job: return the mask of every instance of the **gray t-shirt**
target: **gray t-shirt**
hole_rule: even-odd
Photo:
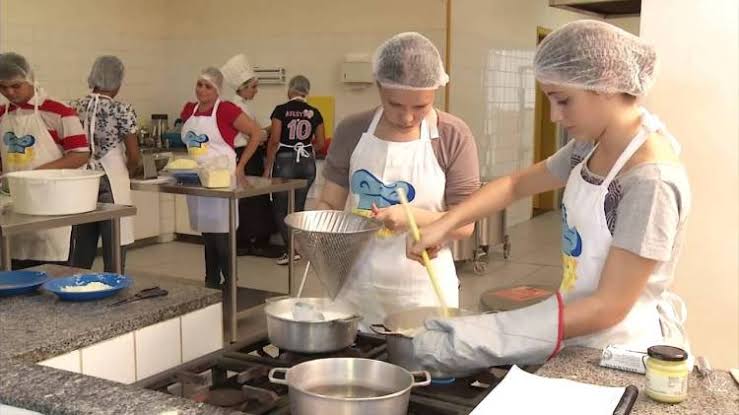
[[[468,126],[460,119],[450,114],[437,110],[437,121],[438,137],[431,140],[432,148],[439,164],[446,175],[445,204],[448,208],[460,203],[480,188],[479,166],[476,143],[473,135]],[[375,114],[375,109],[350,116],[342,120],[336,128],[326,161],[324,172],[326,179],[345,188],[349,188],[350,164],[351,156],[362,135],[368,128]]]
[[[643,257],[661,262],[658,273],[672,275],[682,240],[687,216],[690,210],[691,196],[687,173],[682,165],[664,162],[655,162],[638,165],[617,176],[610,185],[604,204],[604,211],[613,240],[612,245]],[[545,162],[549,171],[557,177],[566,181],[574,167],[578,164],[589,154],[593,147],[592,143],[572,140]],[[589,171],[586,164],[582,170],[582,178],[591,184],[600,184],[605,179]]]

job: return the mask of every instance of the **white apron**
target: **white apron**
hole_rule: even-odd
[[[609,186],[626,163],[654,131],[660,131],[671,143],[675,152],[680,153],[679,144],[664,128],[660,121],[642,109],[642,128],[625,149],[600,185],[590,184],[582,178],[581,172],[596,148],[579,164],[572,170],[566,185],[563,201],[563,257],[564,275],[561,288],[566,303],[594,294],[599,284],[602,270],[613,239],[609,229],[604,211],[604,204]],[[642,350],[652,345],[669,343],[683,347],[688,347],[682,328],[684,318],[684,305],[680,299],[668,290],[673,276],[653,274],[640,296],[624,320],[611,328],[589,335],[573,338],[565,341],[565,345],[579,345],[602,348],[609,344],[623,344]],[[667,326],[671,333],[663,335],[661,324]],[[680,318],[675,314],[683,314]]]
[[[109,150],[100,160],[103,168],[110,183],[114,203],[124,205],[133,205],[131,193],[129,174],[126,164],[126,159],[123,147],[119,144]],[[86,111],[87,115],[85,122],[85,127],[91,147],[91,157],[94,157],[95,151],[95,141],[94,136],[96,127],[98,103],[102,99],[112,100],[112,98],[104,95],[93,93]],[[120,245],[128,245],[134,242],[133,217],[125,217],[120,219]]]
[[[220,156],[225,156],[229,163],[228,169],[232,172],[232,182],[235,182],[236,155],[234,150],[223,138],[218,128],[216,115],[220,102],[219,98],[214,105],[210,116],[196,116],[199,104],[195,105],[193,113],[182,127],[182,136],[188,149],[188,155],[200,164],[205,161]],[[203,233],[229,233],[229,199],[207,197],[187,196],[190,224],[194,230]]]
[[[63,157],[63,152],[51,136],[38,111],[38,105],[45,99],[39,95],[41,91],[36,87],[32,100],[34,107],[33,113],[22,114],[19,109],[10,114],[10,102],[7,106],[5,114],[0,121],[0,132],[2,136],[0,147],[4,172],[32,170],[42,165]],[[48,230],[19,234],[11,237],[11,258],[22,260],[55,261],[68,261],[70,246],[71,227],[61,227]]]
[[[436,212],[445,211],[444,197],[446,184],[445,174],[438,162],[432,147],[432,139],[438,139],[436,122],[422,121],[420,139],[408,142],[394,142],[383,140],[375,136],[374,132],[384,112],[378,108],[367,132],[363,133],[350,159],[351,191],[348,208],[354,210],[368,210],[374,202],[380,208],[400,204],[395,189],[403,186],[412,206]],[[338,297],[354,306],[363,318],[361,328],[365,331],[371,324],[382,323],[386,315],[406,309],[424,306],[440,306],[425,268],[420,264],[406,258],[406,233],[385,235],[377,234],[368,244],[358,260],[348,281]],[[458,281],[451,251],[445,246],[432,261],[435,268],[448,307],[458,307],[459,299]]]

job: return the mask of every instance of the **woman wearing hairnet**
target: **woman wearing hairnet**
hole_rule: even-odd
[[[401,33],[389,39],[376,50],[373,64],[381,105],[369,111],[347,117],[338,125],[328,156],[324,174],[327,180],[320,199],[322,209],[343,209],[348,206],[356,213],[373,216],[382,221],[389,232],[379,232],[366,246],[339,297],[353,305],[363,317],[362,328],[375,323],[382,323],[386,315],[403,309],[427,306],[438,306],[438,301],[423,266],[405,257],[406,217],[398,199],[397,188],[404,188],[419,225],[426,225],[441,217],[447,209],[459,203],[480,187],[477,151],[474,139],[467,125],[460,119],[434,108],[436,90],[449,82],[439,52],[430,40],[417,33]],[[458,307],[458,281],[450,248],[444,248],[433,261],[446,302],[451,307]],[[474,230],[471,224],[458,227],[451,234],[451,238],[465,238]]]
[[[239,184],[245,182],[244,167],[259,144],[259,140],[250,140],[237,165],[234,144],[236,136],[240,133],[252,137],[259,137],[259,127],[240,108],[230,101],[221,100],[219,96],[223,86],[223,75],[219,69],[210,66],[201,72],[195,87],[197,102],[188,102],[184,107],[180,116],[184,123],[182,129],[183,141],[187,146],[189,156],[201,164],[222,157],[228,162],[230,171],[234,171],[235,179]],[[213,288],[221,288],[221,274],[228,279],[229,275],[228,260],[229,256],[228,243],[229,219],[228,200],[224,199],[192,196],[187,196],[187,202],[191,227],[202,234],[204,244],[206,273],[205,281],[207,286]]]
[[[290,80],[288,86],[288,102],[278,105],[271,114],[271,132],[268,147],[268,151],[263,175],[293,179],[305,179],[309,182],[306,187],[295,191],[295,211],[304,211],[308,192],[315,178],[316,166],[312,143],[314,138],[320,149],[325,141],[325,132],[323,118],[319,110],[307,103],[306,99],[310,92],[310,82],[305,76],[297,75]],[[274,211],[278,228],[286,247],[288,242],[288,229],[284,221],[288,210],[288,196],[282,192],[273,195],[274,201]],[[286,251],[277,261],[277,265],[287,265],[289,261]],[[296,260],[300,259],[300,255],[296,254]]]
[[[120,59],[115,56],[104,55],[97,58],[93,64],[88,79],[88,85],[92,92],[84,97],[70,102],[82,119],[91,145],[92,155],[88,164],[91,169],[104,171],[106,175],[101,178],[98,198],[98,202],[132,205],[129,175],[133,174],[138,166],[140,156],[136,134],[137,130],[137,116],[131,105],[116,100],[124,75],[124,66]],[[87,269],[91,268],[97,251],[98,239],[102,236],[104,251],[104,266],[106,272],[113,272],[109,248],[111,244],[111,225],[106,221],[75,226],[71,262],[73,266]],[[134,242],[133,218],[121,218],[120,246],[128,245]],[[120,256],[125,260],[125,248]]]
[[[409,246],[409,256],[416,259],[424,247],[433,250],[457,228],[504,208],[517,199],[564,187],[562,239],[563,277],[559,293],[540,303],[523,309],[489,315],[426,321],[426,331],[414,339],[415,353],[427,366],[446,368],[476,368],[504,364],[541,363],[564,345],[581,345],[598,348],[611,344],[626,344],[639,350],[659,343],[688,347],[682,323],[686,313],[682,301],[669,291],[691,201],[686,171],[679,160],[680,146],[662,123],[639,104],[655,80],[656,53],[639,38],[604,22],[586,20],[571,23],[548,35],[538,48],[534,61],[535,77],[551,102],[551,118],[575,138],[549,159],[520,172],[492,182],[437,221],[421,228],[422,242]]]
[[[0,55],[0,93],[10,102],[0,107],[0,154],[3,172],[39,169],[49,169],[78,168],[86,164],[89,157],[88,142],[79,119],[73,109],[59,101],[51,98],[35,81],[30,65],[24,57],[15,53],[9,52]],[[63,227],[45,231],[31,232],[13,236],[11,245],[14,270],[50,262],[67,262],[69,257],[71,227]]]

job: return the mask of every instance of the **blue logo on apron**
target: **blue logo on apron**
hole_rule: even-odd
[[[371,210],[373,203],[379,208],[383,208],[399,204],[400,202],[397,191],[400,188],[404,189],[407,195],[408,200],[411,201],[415,199],[415,189],[412,184],[404,181],[399,181],[391,183],[387,185],[380,180],[367,170],[363,169],[357,171],[352,175],[351,182],[351,191],[359,196],[359,200],[357,209]]]

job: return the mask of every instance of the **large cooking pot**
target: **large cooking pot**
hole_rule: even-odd
[[[343,349],[353,344],[357,334],[358,324],[361,319],[347,304],[325,298],[300,298],[278,297],[269,299],[265,308],[268,336],[272,343],[281,349],[303,353],[325,353]],[[327,319],[318,321],[303,321],[295,319],[293,315],[296,303],[304,303],[323,313]]]
[[[330,358],[309,361],[290,368],[275,368],[270,371],[269,378],[271,382],[288,386],[291,414],[302,415],[337,414],[368,415],[402,415],[407,413],[411,388],[430,384],[431,378],[429,372],[418,372],[412,373],[398,366],[382,361],[357,358]],[[278,373],[284,373],[284,379],[274,377]],[[423,376],[423,381],[416,381],[416,376]]]
[[[441,308],[435,307],[421,307],[390,314],[384,319],[383,324],[374,324],[369,327],[372,331],[386,337],[388,356],[389,361],[410,371],[428,370],[433,378],[464,377],[472,374],[476,371],[461,371],[449,373],[432,368],[422,366],[415,356],[413,345],[413,336],[423,329],[425,320],[432,318],[441,318]],[[473,314],[471,312],[455,308],[448,308],[449,315],[453,317]]]

